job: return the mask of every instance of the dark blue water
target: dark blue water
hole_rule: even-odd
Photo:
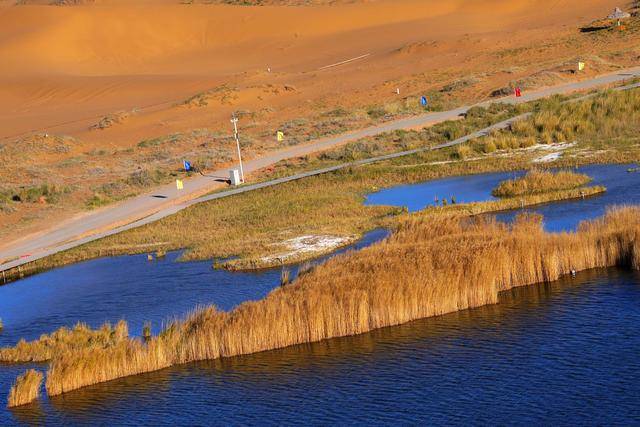
[[[280,269],[272,269],[253,272],[232,272],[212,269],[210,261],[196,262],[176,262],[180,254],[176,252],[152,262],[147,261],[146,255],[112,257],[97,259],[59,268],[26,278],[6,286],[0,286],[0,315],[5,327],[0,333],[0,346],[13,346],[22,338],[31,340],[64,326],[70,327],[81,321],[92,327],[97,327],[108,321],[114,324],[121,319],[127,320],[131,335],[140,335],[145,322],[149,320],[155,333],[162,328],[163,323],[176,317],[182,317],[197,306],[214,304],[221,309],[228,310],[245,301],[261,299],[280,284]],[[37,365],[0,365],[0,426],[7,420],[8,413],[3,412],[9,388],[16,377],[28,367]],[[359,241],[333,254],[359,249],[382,239],[388,235],[388,231],[381,229],[368,233]],[[297,273],[298,265],[290,268],[294,277]],[[318,263],[329,257],[323,257],[313,262]],[[40,369],[45,370],[45,366],[40,364]]]
[[[579,168],[578,171],[593,177],[593,185],[603,185],[608,189],[605,193],[581,200],[571,200],[540,205],[527,208],[526,211],[541,214],[544,218],[545,229],[549,231],[573,231],[581,221],[593,219],[603,215],[608,207],[619,205],[632,204],[640,204],[640,173],[628,173],[627,169],[636,165],[593,165]],[[497,214],[496,218],[503,221],[511,221],[518,212],[511,211]]]
[[[0,425],[31,423],[100,425],[247,424],[381,424],[400,423],[471,424],[640,424],[640,333],[640,277],[635,273],[606,270],[591,272],[547,286],[533,286],[502,295],[500,304],[350,337],[227,360],[188,365],[98,385],[12,411],[0,409]],[[128,320],[133,334],[139,334],[144,321],[151,320],[156,331],[167,318],[182,316],[198,304],[215,304],[226,310],[246,300],[262,298],[279,283],[280,270],[240,273],[212,270],[209,262],[175,263],[176,254],[169,254],[166,259],[149,263],[144,256],[106,258],[60,268],[0,288],[0,313],[6,328],[0,335],[0,345],[13,345],[21,337],[32,339],[45,332],[82,321],[96,327],[105,321]],[[546,227],[572,228],[579,220],[599,215],[611,204],[639,203],[640,175],[626,173],[626,166],[594,166],[581,169],[609,188],[604,196],[538,206],[551,218]],[[29,366],[0,365],[0,405],[4,406],[10,383]],[[468,197],[480,197],[506,176],[475,176],[484,183]],[[382,230],[369,235],[358,247],[364,246],[386,235]]]
[[[628,173],[627,169],[636,165],[592,165],[578,168],[578,172],[587,174],[593,178],[592,185],[604,185],[607,189],[606,193],[581,200],[569,200],[530,207],[525,211],[543,214],[545,229],[549,231],[565,231],[574,230],[581,221],[601,216],[609,206],[640,203],[640,173]],[[448,178],[424,182],[418,184],[397,186],[368,195],[366,203],[372,205],[406,206],[411,211],[417,211],[433,205],[435,196],[441,199],[455,197],[458,203],[494,200],[490,193],[501,181],[522,175],[523,172],[495,173]],[[495,214],[499,220],[511,221],[521,210]]]
[[[637,273],[603,270],[592,271],[549,285],[522,288],[501,295],[500,304],[419,321],[366,334],[219,361],[191,364],[94,386],[4,414],[2,423],[43,422],[52,424],[173,425],[391,424],[520,425],[633,425],[640,421],[640,333],[640,277]]]
[[[247,272],[234,272],[213,269],[210,261],[194,262],[176,262],[180,254],[176,252],[152,262],[147,261],[146,255],[121,256],[97,259],[59,268],[20,280],[6,286],[0,286],[0,316],[4,323],[4,330],[0,335],[0,346],[14,345],[20,338],[31,340],[62,326],[73,326],[76,322],[81,321],[93,327],[98,327],[107,321],[114,323],[121,319],[128,320],[131,335],[141,335],[143,323],[150,320],[155,332],[160,331],[163,322],[184,315],[198,305],[214,304],[222,310],[228,310],[245,301],[261,299],[280,283],[280,268]],[[379,229],[366,234],[361,240],[334,253],[360,249],[382,239],[388,235],[387,230]],[[290,271],[295,275],[299,266],[292,266]],[[320,263],[327,256],[314,261]]]

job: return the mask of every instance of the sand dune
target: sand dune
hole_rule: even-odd
[[[366,40],[370,49],[376,51],[402,40],[409,41],[415,37],[440,39],[466,33],[529,28],[564,21],[570,23],[588,15],[600,16],[613,2],[600,0],[584,2],[570,1],[571,11],[560,8],[548,10],[553,1],[527,0],[451,0],[446,2],[430,0],[387,0],[370,3],[328,7],[243,7],[208,5],[178,5],[165,2],[105,2],[91,6],[73,7],[24,6],[5,8],[0,19],[0,56],[3,62],[3,75],[25,74],[117,75],[140,74],[197,74],[217,72],[241,72],[252,66],[262,67],[267,63],[284,67],[298,67],[302,70],[316,59],[349,47],[344,41],[344,35],[368,29],[378,30],[376,38]],[[319,38],[327,38],[325,49],[301,53],[309,42]],[[342,42],[331,47],[338,35]]]
[[[375,55],[366,62],[375,62],[377,57],[404,46],[423,46],[406,51],[414,55],[431,55],[430,61],[439,63],[438,50],[414,43],[448,42],[464,34],[485,34],[577,23],[603,14],[614,2],[602,0],[554,2],[535,0],[457,0],[444,2],[432,0],[390,0],[325,7],[239,7],[220,5],[182,5],[172,1],[103,1],[89,6],[67,7],[4,5],[0,11],[0,78],[11,85],[4,85],[0,94],[0,137],[114,110],[145,106],[182,97],[213,86],[240,73],[270,68],[296,77],[325,65],[367,53]],[[394,61],[395,75],[411,73],[413,64]],[[572,4],[571,12],[559,7],[549,11],[549,4]],[[326,85],[321,75],[312,85]],[[75,111],[67,105],[80,107],[81,111]]]
[[[606,46],[575,37],[579,26],[606,15],[618,2],[609,0],[431,0],[315,1],[311,6],[235,6],[216,4],[180,4],[180,0],[101,0],[75,6],[49,6],[50,0],[29,1],[17,6],[14,0],[0,0],[0,144],[10,144],[35,132],[72,136],[76,141],[67,154],[73,160],[97,150],[135,149],[140,141],[199,128],[228,133],[230,112],[240,110],[257,113],[250,130],[259,142],[255,150],[269,149],[276,143],[269,136],[279,124],[303,117],[310,118],[334,107],[365,108],[394,100],[395,87],[402,87],[403,97],[467,79],[478,83],[450,95],[465,101],[481,98],[509,81],[548,69],[556,70],[559,63],[573,61],[577,54],[598,54]],[[184,101],[223,86],[233,89],[230,97],[185,109]],[[5,171],[0,177],[11,183],[36,184],[44,172]],[[108,171],[105,180],[129,170],[126,159],[101,158],[98,166]],[[94,128],[102,119],[121,113],[128,117],[98,131]],[[91,185],[83,175],[78,198],[79,208]],[[55,177],[72,186],[77,172]],[[554,41],[574,38],[576,44],[568,49]],[[353,58],[362,58],[337,67],[323,68]],[[297,0],[286,1],[274,0],[272,4],[297,4]],[[46,158],[39,158],[30,166],[47,164]],[[618,56],[615,61],[629,61],[633,56],[630,50],[629,57]],[[88,166],[99,160],[81,158]],[[294,86],[292,91],[275,89]],[[517,53],[526,48],[526,56]],[[29,161],[20,164],[26,170]]]

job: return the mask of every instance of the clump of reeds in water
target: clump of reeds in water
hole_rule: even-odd
[[[150,340],[152,335],[151,330],[151,323],[147,321],[147,322],[144,323],[143,327],[142,336],[145,341],[145,342]]]
[[[212,307],[198,309],[182,321],[173,322],[145,345],[138,339],[128,339],[108,348],[93,348],[73,353],[65,352],[53,357],[45,386],[50,395],[56,395],[85,386],[187,362],[246,354],[331,338],[357,334],[418,319],[499,302],[497,293],[514,287],[555,280],[565,274],[597,267],[617,266],[640,268],[640,208],[626,208],[608,212],[604,218],[582,224],[576,233],[547,233],[543,231],[540,217],[523,215],[510,225],[482,217],[474,218],[449,217],[445,218],[416,216],[409,219],[387,240],[359,251],[335,257],[294,281],[291,285],[275,289],[263,300],[244,303],[229,312],[221,312]]]
[[[291,280],[291,273],[289,269],[285,268],[284,267],[281,271],[280,281],[280,285],[283,286],[290,284]]]
[[[103,348],[112,346],[128,338],[128,327],[126,322],[121,320],[114,327],[107,323],[95,330],[82,323],[78,323],[71,329],[64,327],[59,329],[51,334],[42,334],[39,339],[29,342],[21,339],[15,347],[0,348],[0,361],[9,362],[43,362],[51,359],[53,355],[65,352],[72,352],[81,349],[94,348]]]
[[[39,397],[44,375],[41,372],[31,369],[18,377],[10,390],[8,398],[8,407],[14,407],[24,405],[34,401]]]
[[[566,190],[581,187],[589,183],[591,179],[588,175],[576,173],[568,171],[560,171],[556,172],[537,170],[532,170],[524,176],[520,178],[503,181],[492,191],[492,196],[503,198],[533,195],[548,192]]]

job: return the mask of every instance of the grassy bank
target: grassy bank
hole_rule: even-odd
[[[522,169],[528,167],[526,160],[512,158],[498,159],[493,162],[468,162],[460,161],[444,164],[430,164],[449,154],[443,152],[414,156],[398,163],[385,162],[381,164],[349,169],[197,205],[154,223],[60,253],[7,273],[6,277],[11,280],[63,265],[99,257],[125,254],[162,252],[187,248],[182,260],[223,259],[231,257],[236,259],[216,263],[218,267],[237,269],[249,269],[273,266],[274,259],[281,258],[285,264],[303,261],[327,252],[322,250],[294,253],[287,243],[292,239],[308,235],[323,237],[344,238],[346,242],[353,241],[372,229],[382,227],[393,228],[398,218],[406,214],[402,208],[383,206],[364,206],[363,202],[366,194],[392,185],[410,183],[456,175]],[[527,198],[490,205],[493,209],[502,210],[525,205],[578,197],[574,191],[550,193],[534,199]],[[603,190],[586,189],[587,195]]]
[[[640,109],[639,91],[624,92],[606,92],[585,101],[563,104],[564,98],[554,97],[519,109],[533,110],[535,115],[524,124],[516,124],[512,128],[458,148],[453,148],[421,153],[366,166],[356,167],[198,205],[155,223],[70,250],[8,272],[7,281],[58,266],[102,256],[161,251],[186,248],[184,260],[228,258],[235,257],[236,261],[218,264],[230,268],[257,268],[271,265],[281,254],[287,254],[285,262],[297,262],[320,255],[323,251],[310,251],[300,255],[292,254],[287,242],[304,235],[345,239],[350,242],[373,228],[393,225],[394,218],[402,214],[402,209],[362,206],[365,195],[380,188],[455,175],[528,169],[536,159],[551,152],[559,156],[551,163],[538,163],[538,167],[575,165],[599,162],[627,162],[640,160],[639,121],[626,119],[636,118]],[[333,150],[283,162],[266,173],[271,178],[286,175],[305,169],[317,168],[395,151],[428,146],[451,140],[520,112],[513,107],[496,104],[486,109],[472,109],[465,119],[441,124],[421,131],[396,132],[355,142]],[[549,125],[544,125],[544,119],[562,113],[562,123],[570,123],[576,144],[545,144],[546,136],[554,133]],[[590,121],[607,129],[603,136],[590,126],[578,124],[585,121]],[[537,129],[536,133],[530,134],[521,129]]]
[[[546,145],[571,142],[579,142],[582,149],[623,151],[636,147],[640,140],[638,136],[640,129],[640,90],[635,89],[626,91],[605,91],[594,97],[578,102],[563,103],[557,102],[548,102],[543,108],[536,111],[528,118],[515,123],[510,129],[496,132],[470,145],[476,153],[490,153],[499,149],[531,147],[536,144]]]
[[[498,292],[519,286],[552,281],[570,272],[599,267],[617,266],[640,269],[640,208],[626,208],[611,211],[600,219],[585,223],[574,233],[551,234],[543,232],[540,217],[522,216],[511,226],[482,217],[475,218],[418,216],[405,219],[396,233],[385,241],[358,252],[336,257],[287,286],[276,289],[261,301],[244,303],[229,312],[220,312],[214,306],[196,310],[184,320],[172,323],[146,344],[136,339],[126,340],[112,347],[63,354],[52,359],[45,386],[50,395],[57,395],[85,386],[193,361],[241,355],[336,337],[359,334],[378,328],[498,302]]]

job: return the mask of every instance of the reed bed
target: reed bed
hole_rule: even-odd
[[[0,361],[20,363],[31,362],[42,362],[50,360],[54,355],[66,352],[73,352],[80,349],[95,348],[103,348],[113,346],[128,338],[128,324],[121,319],[114,327],[107,323],[95,330],[83,323],[78,323],[71,329],[63,327],[50,334],[43,334],[39,339],[29,342],[21,339],[15,347],[0,348]]]
[[[363,333],[374,329],[498,302],[498,292],[515,287],[554,280],[572,271],[614,266],[640,269],[640,207],[628,207],[609,211],[604,217],[581,225],[576,233],[551,234],[543,231],[540,216],[521,216],[511,225],[500,223],[490,218],[415,216],[407,218],[393,235],[382,242],[362,250],[335,257],[287,286],[275,289],[263,300],[241,304],[231,312],[222,312],[213,307],[198,308],[183,320],[171,323],[162,332],[145,343],[137,339],[127,339],[111,347],[86,349],[76,352],[67,351],[53,357],[45,384],[48,394],[54,396],[89,385],[189,362],[247,354],[332,338]]]
[[[15,407],[27,404],[35,400],[39,397],[44,375],[41,372],[31,369],[18,377],[11,389],[8,398],[8,407]]]
[[[83,324],[79,324],[71,329],[63,327],[49,335],[42,335],[39,339],[32,342],[26,342],[22,340],[14,347],[7,347],[0,349],[0,361],[21,363],[35,361],[46,361],[66,351],[79,351],[95,346],[108,347],[125,339],[128,335],[126,322],[120,320],[114,329],[107,323],[97,330],[93,331]],[[594,196],[607,190],[603,186],[592,186],[578,189],[552,192],[527,196],[520,198],[509,198],[485,202],[430,207],[414,215],[431,220],[435,217],[440,218],[482,215],[486,213],[513,209],[561,200]],[[307,261],[301,265],[297,276],[300,277],[313,271],[319,265]],[[285,286],[291,283],[291,271],[287,268],[282,268],[280,282],[281,286]],[[143,328],[142,335],[147,341],[151,336],[151,326],[147,321]]]
[[[553,191],[566,190],[582,187],[593,180],[588,175],[567,171],[560,171],[554,172],[552,171],[534,170],[529,171],[524,177],[503,181],[491,192],[493,196],[501,198],[514,197],[537,194]]]
[[[530,147],[538,143],[547,144],[581,141],[599,148],[610,145],[617,149],[626,147],[618,147],[621,138],[635,139],[640,128],[640,91],[636,89],[618,92],[604,91],[594,97],[577,102],[562,103],[552,98],[525,120],[515,121],[508,130],[495,132],[473,144],[476,152],[487,153],[500,149],[510,149]],[[614,140],[617,144],[610,144]]]

